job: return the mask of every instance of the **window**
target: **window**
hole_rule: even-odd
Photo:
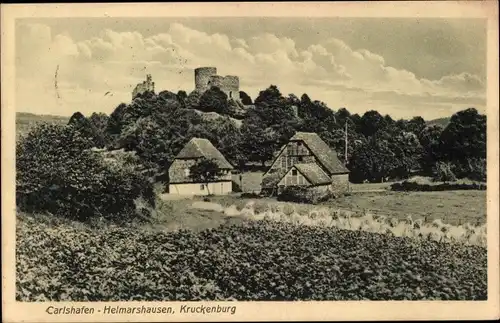
[[[189,168],[187,168],[183,171],[185,172],[185,176],[188,177],[189,177],[190,173],[190,172]]]
[[[287,167],[286,157],[284,156],[282,157],[281,158],[281,167],[284,169],[288,168]]]
[[[303,157],[301,156],[299,156],[298,159],[299,162],[302,162],[303,161]]]
[[[297,171],[298,170],[294,169],[292,171],[292,176],[297,176]]]
[[[205,186],[206,185],[202,184],[200,186],[200,190],[203,191]]]
[[[229,97],[232,98],[232,91],[229,92]]]

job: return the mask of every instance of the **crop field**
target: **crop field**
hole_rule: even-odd
[[[116,301],[139,300],[430,300],[485,300],[487,296],[487,274],[486,249],[480,246],[456,243],[449,243],[363,231],[304,225],[268,220],[226,222],[215,228],[199,230],[177,230],[170,232],[112,226],[94,228],[65,221],[46,220],[19,213],[17,224],[16,265],[16,300],[21,301]]]

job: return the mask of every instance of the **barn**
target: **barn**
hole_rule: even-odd
[[[349,190],[349,171],[339,159],[336,153],[315,133],[301,132],[297,132],[280,150],[269,169],[263,176],[277,176],[277,182],[273,182],[272,185],[276,185],[279,191],[288,186],[303,186],[325,191],[329,189],[336,192],[344,192]]]
[[[232,181],[231,174],[233,167],[218,149],[214,147],[209,140],[201,138],[192,138],[182,149],[175,158],[168,171],[169,177],[169,193],[181,195],[222,195],[232,193]],[[190,167],[202,158],[214,160],[222,171],[223,175],[208,184],[194,181],[190,176]]]

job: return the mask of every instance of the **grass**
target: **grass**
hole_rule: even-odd
[[[361,195],[355,195],[344,197],[340,199],[329,201],[328,205],[341,208],[347,208],[355,210],[369,209],[373,213],[384,213],[385,215],[401,219],[409,215],[414,215],[419,218],[423,218],[432,221],[435,219],[440,219],[445,223],[457,225],[467,222],[472,224],[485,223],[486,219],[486,191],[474,191],[453,191],[431,192],[388,192],[383,194],[369,193]]]
[[[402,220],[409,215],[416,219],[421,219],[429,223],[436,219],[440,219],[443,223],[447,223],[453,225],[460,225],[468,222],[474,225],[486,223],[486,191],[471,191],[414,192],[393,192],[353,194],[323,203],[322,205],[330,207],[362,213],[365,211],[369,211],[374,214],[378,214]],[[228,196],[216,196],[209,198],[214,202],[218,203],[224,206],[229,206],[233,204],[240,207],[253,199],[242,199],[237,195],[230,195]],[[258,204],[277,203],[275,199],[270,198],[256,199]],[[312,208],[312,205],[300,205],[301,208]]]
[[[252,172],[245,172],[238,174],[234,174],[232,178],[234,183],[240,186],[242,192],[260,192],[261,188],[260,186],[264,172],[258,171]],[[241,183],[240,180],[240,176],[241,174]]]

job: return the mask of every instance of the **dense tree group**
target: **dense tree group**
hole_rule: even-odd
[[[168,91],[140,95],[129,104],[121,104],[109,116],[94,113],[89,119],[76,112],[70,123],[77,124],[82,131],[89,132],[97,147],[132,150],[158,174],[164,174],[175,156],[187,141],[196,136],[209,139],[237,168],[241,169],[250,164],[264,166],[272,160],[276,152],[297,131],[316,132],[330,146],[337,151],[340,159],[346,162],[352,182],[368,181],[373,182],[406,178],[414,173],[441,178],[470,178],[476,180],[486,180],[486,117],[472,107],[453,115],[446,126],[438,124],[427,125],[426,121],[419,116],[409,120],[395,120],[374,110],[368,111],[362,115],[352,114],[344,107],[334,111],[324,103],[310,98],[306,93],[299,98],[293,94],[284,97],[277,86],[271,85],[257,96],[254,101],[244,91],[240,92],[240,101],[229,100],[226,94],[215,86],[203,93],[180,91],[176,94]],[[208,120],[202,117],[201,112],[217,112],[221,117]],[[345,147],[346,130],[348,148]]]

